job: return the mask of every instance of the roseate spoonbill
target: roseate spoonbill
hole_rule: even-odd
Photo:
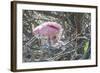
[[[34,28],[33,26],[33,35],[37,35],[41,37],[47,37],[48,42],[51,44],[52,44],[59,42],[57,41],[61,39],[60,38],[62,31],[62,26],[59,24],[55,22],[44,22],[44,23]]]

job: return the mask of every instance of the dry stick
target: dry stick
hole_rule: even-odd
[[[79,33],[78,29],[80,28],[78,28],[80,23],[79,22],[77,19],[76,20],[74,15],[74,21],[76,25],[76,33],[77,35]],[[75,51],[73,55],[72,56],[71,60],[73,60],[74,56],[76,56],[77,55],[76,48]],[[78,46],[77,42],[77,38],[76,41],[75,47],[77,47]]]
[[[32,37],[24,46],[30,45],[32,42],[36,40],[36,37]]]
[[[61,53],[56,54],[56,56],[52,58],[48,58],[48,60],[54,60],[58,58],[59,58],[59,56],[63,55],[61,54],[67,54],[75,51],[79,48],[73,50],[71,51],[63,53],[65,52],[64,51],[60,52]]]
[[[63,51],[59,52],[61,53],[56,54],[56,56],[52,58],[48,58],[48,60],[54,60],[63,54],[66,54],[77,50],[78,48],[71,51],[63,53],[65,52]],[[81,34],[77,34],[79,35],[76,35],[76,37],[70,41],[65,44],[66,45],[78,38],[78,36]]]

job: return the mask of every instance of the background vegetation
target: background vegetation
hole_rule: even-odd
[[[68,12],[64,12],[48,11],[41,11],[27,10],[23,10],[23,62],[31,62],[52,61],[56,61],[73,60],[77,60],[90,59],[91,57],[91,14],[89,13],[80,13]],[[38,40],[32,33],[32,26],[34,25],[35,27],[42,24],[43,23],[48,21],[51,21],[59,23],[62,26],[64,30],[61,38],[61,41],[63,41],[64,45],[62,45],[59,47],[58,48],[60,49],[52,49],[56,47],[42,46],[38,45]]]

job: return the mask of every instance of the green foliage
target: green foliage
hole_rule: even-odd
[[[89,47],[89,41],[85,40],[84,43],[83,47],[84,51],[84,56],[86,54]]]

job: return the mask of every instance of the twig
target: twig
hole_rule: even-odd
[[[24,46],[30,45],[32,42],[36,40],[36,37],[32,37]]]

